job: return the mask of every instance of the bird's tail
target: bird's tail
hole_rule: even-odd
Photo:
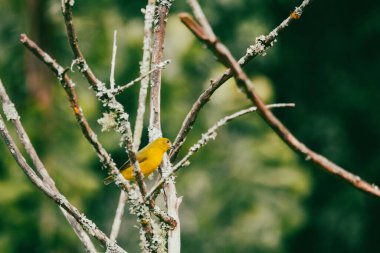
[[[104,184],[107,185],[108,185],[114,181],[113,177],[112,176],[108,176],[108,177],[104,179]]]

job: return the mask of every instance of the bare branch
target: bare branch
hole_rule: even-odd
[[[55,183],[49,175],[44,166],[32,144],[26,132],[21,123],[20,118],[13,104],[10,100],[0,79],[0,98],[6,116],[8,120],[11,120],[16,130],[18,136],[21,143],[24,147],[33,164],[42,178],[44,183],[52,190],[57,191]],[[63,214],[72,227],[74,231],[78,236],[84,245],[86,250],[91,253],[96,252],[95,247],[92,242],[88,236],[79,225],[77,221],[64,210],[65,209],[60,208]]]
[[[86,251],[89,253],[97,253],[97,251],[93,243],[88,235],[84,230],[82,227],[75,218],[68,213],[63,207],[59,206],[60,209],[63,214],[69,223],[72,227],[74,231],[78,237],[82,242]]]
[[[115,117],[117,125],[116,128],[121,135],[121,144],[125,147],[128,152],[129,158],[134,170],[136,180],[144,196],[144,183],[142,180],[143,176],[139,167],[139,165],[136,159],[136,150],[133,150],[132,136],[132,132],[129,120],[129,115],[125,112],[123,107],[115,98],[111,91],[106,88],[104,83],[97,78],[88,65],[79,47],[78,40],[75,31],[72,18],[72,5],[70,1],[62,0],[62,10],[66,27],[68,40],[72,50],[79,69],[84,75],[92,88],[96,93],[97,97],[110,112],[115,113]],[[124,180],[118,172],[117,174],[110,174],[113,176],[118,176],[114,182],[118,184],[119,180],[123,181]]]
[[[63,0],[62,10],[66,26],[68,40],[72,50],[79,69],[84,75],[95,92],[97,97],[108,110],[115,113],[117,122],[117,131],[122,135],[121,140],[123,146],[127,149],[131,163],[134,169],[136,181],[138,182],[143,196],[146,191],[146,187],[144,188],[142,179],[143,177],[136,158],[135,150],[133,150],[132,139],[132,133],[128,114],[124,112],[123,106],[118,102],[116,100],[112,92],[106,89],[105,84],[100,81],[94,74],[88,65],[79,47],[78,42],[73,23],[72,16],[72,5],[70,1]],[[122,178],[118,178],[114,181],[117,183]],[[120,173],[117,174],[119,177]]]
[[[14,105],[10,100],[7,94],[3,85],[2,81],[0,79],[0,99],[6,118],[12,122],[15,127],[18,136],[27,153],[31,159],[39,174],[42,178],[45,183],[48,184],[51,189],[54,189],[54,181],[50,178],[41,161],[37,153],[31,144],[31,142],[26,133],[20,121],[20,118]]]
[[[44,183],[27,163],[25,158],[22,155],[11,136],[9,132],[1,115],[0,116],[0,132],[3,139],[4,140],[7,147],[18,164],[23,170],[24,172],[32,182],[34,184],[43,192],[49,197],[53,195],[53,191],[51,188],[44,184]]]
[[[199,4],[198,1],[194,0],[188,0],[188,3],[191,7],[196,18],[199,22],[205,33],[211,40],[216,40],[217,38],[212,29],[208,21]]]
[[[119,199],[118,204],[116,211],[114,220],[112,226],[110,237],[110,239],[116,241],[120,228],[124,212],[125,204],[128,198],[128,195],[123,191],[121,191]]]
[[[172,230],[168,231],[168,242],[167,247],[169,253],[180,253],[180,224],[178,216],[178,209],[182,199],[177,197],[176,188],[175,189],[174,179],[171,180],[167,180],[166,184],[164,188],[165,194],[165,198],[168,214],[175,219],[176,227]],[[161,70],[159,69],[152,73],[151,77],[150,108],[149,133],[149,138],[151,141],[162,136],[160,117],[160,103],[161,81]],[[158,64],[162,61],[164,48],[164,41],[166,29],[166,24],[169,11],[173,0],[159,0],[158,2],[156,18],[156,26],[154,30],[154,37],[152,57],[152,64]],[[167,156],[165,154],[161,167],[163,177],[171,170],[171,165]],[[150,199],[147,203],[151,203],[154,199]]]
[[[173,148],[169,155],[171,160],[174,161],[184,142],[188,134],[191,130],[200,111],[204,105],[208,102],[215,91],[223,84],[233,76],[231,69],[227,69],[220,77],[212,81],[209,87],[199,96],[186,116],[178,133],[173,144]],[[256,38],[256,42],[248,48],[246,54],[239,60],[239,64],[244,66],[258,55],[264,54],[268,48],[272,46],[281,31],[290,24],[295,19],[291,16],[288,16],[285,20],[267,35]],[[201,35],[207,35],[206,31],[202,27],[194,21],[186,22],[186,18],[191,16],[187,15],[179,15],[184,23],[183,17],[185,17],[185,24],[201,41],[204,36]],[[305,7],[309,5],[310,0],[304,0],[296,9],[300,14]],[[191,26],[201,28],[200,33],[192,29]],[[214,41],[212,37],[209,37],[210,41]]]
[[[90,126],[84,114],[82,109],[79,104],[77,95],[75,89],[75,85],[72,80],[68,76],[64,68],[60,65],[45,52],[40,48],[31,40],[24,34],[20,35],[20,40],[24,46],[28,48],[32,53],[49,67],[57,77],[65,91],[69,99],[70,105],[73,111],[78,123],[80,126],[83,134],[88,141],[93,147],[97,153],[104,167],[109,169],[111,174],[117,175],[119,174],[118,178],[119,186],[124,190],[128,191],[129,183],[120,175],[119,171],[108,152],[104,149],[100,142],[99,142],[95,133]]]
[[[358,176],[347,171],[321,155],[311,150],[296,138],[271,111],[267,108],[261,98],[256,93],[251,82],[248,77],[242,69],[238,61],[235,60],[231,53],[221,42],[217,41],[211,43],[211,38],[209,39],[200,38],[208,45],[221,62],[225,63],[228,68],[229,66],[235,78],[238,88],[243,91],[257,108],[259,114],[274,131],[288,146],[307,160],[346,181],[351,184],[356,188],[373,195],[380,197],[380,190],[376,185],[367,183]],[[292,13],[288,19],[298,19],[302,12],[302,8],[311,2],[306,0],[294,11],[297,13]],[[265,53],[265,40],[264,39],[259,39],[263,44],[264,47],[255,47],[249,52],[253,55]]]
[[[303,156],[307,160],[344,180],[348,182],[358,189],[376,196],[380,197],[380,190],[376,185],[367,183],[358,176],[347,171],[321,155],[313,151],[306,146],[295,137],[272,112],[268,110],[263,102],[252,87],[254,86],[249,79],[232,56],[228,58],[231,62],[231,68],[234,73],[237,85],[258,108],[258,111],[260,115],[267,123],[287,145],[297,153]]]
[[[143,54],[142,60],[140,68],[140,75],[150,72],[151,58],[152,28],[155,11],[155,0],[149,0],[145,9],[144,26]],[[134,147],[137,151],[140,145],[143,127],[144,116],[145,112],[147,92],[149,84],[150,79],[148,75],[141,80],[141,85],[139,95],[138,106],[136,120],[134,130]]]
[[[117,30],[114,30],[113,46],[112,55],[111,65],[110,78],[110,86],[111,90],[113,90],[115,86],[115,79],[114,77],[116,57],[117,47]]]
[[[217,134],[217,130],[231,121],[246,114],[257,111],[257,107],[251,107],[227,116],[221,119],[215,124],[207,130],[197,142],[190,148],[188,152],[178,163],[174,165],[171,171],[167,176],[168,177],[172,176],[175,173],[182,167],[189,165],[189,158],[194,154],[201,148],[205,146],[211,140],[215,139]],[[161,189],[167,178],[162,178],[152,187],[146,196],[145,200],[150,199],[157,191]],[[280,103],[278,104],[273,104],[265,106],[269,109],[276,108],[290,107],[294,107],[296,104],[288,103]]]
[[[140,75],[140,76],[128,83],[111,90],[114,95],[117,95],[121,93],[125,90],[129,88],[138,82],[144,79],[150,75],[150,74],[158,69],[164,69],[170,62],[170,60],[166,60],[154,66],[152,69],[145,73]]]
[[[151,85],[150,108],[149,135],[150,142],[162,136],[161,126],[160,119],[160,103],[161,81],[161,69],[156,69],[151,75]],[[172,0],[166,1],[160,0],[158,2],[157,15],[156,19],[157,24],[154,30],[154,37],[152,57],[152,64],[156,65],[162,62],[164,46],[164,41],[166,29],[166,22]]]
[[[63,87],[73,87],[73,82],[68,77],[66,73],[62,76],[63,68],[53,61],[49,55],[45,53],[35,44],[24,35],[22,35],[21,40],[32,52],[46,64],[57,74],[58,78],[61,82],[64,80]],[[98,90],[97,97],[105,104],[107,104],[110,110],[116,112],[119,120],[118,124],[119,128],[123,123],[128,122],[129,127],[128,114],[124,113],[123,108],[115,99],[113,95],[105,88],[104,84],[99,82],[95,84],[92,87]],[[129,182],[122,176],[114,163],[109,160],[101,160],[101,161],[107,164],[111,174],[115,179],[115,183],[124,190],[130,191]],[[142,222],[142,226],[146,232],[147,240],[153,237],[152,228],[149,223]],[[131,151],[129,155],[131,161],[136,161],[133,165],[135,171],[136,165],[139,172],[140,170],[135,153]],[[124,139],[124,145],[126,136],[130,136],[131,132],[123,128],[123,131],[119,131]],[[96,145],[98,142],[95,133],[86,136],[87,130],[85,136],[91,141],[96,140]],[[83,113],[79,106],[75,106],[74,109],[75,114]],[[101,158],[106,157],[110,158],[110,156],[106,153],[99,157]],[[140,174],[139,181],[143,186],[142,176],[141,171]],[[144,196],[147,190],[146,187],[142,191],[142,195]],[[129,148],[132,148],[131,142],[129,142]],[[83,121],[79,121],[79,123],[83,123]],[[101,150],[105,149],[98,149]]]
[[[0,114],[0,133],[12,155],[32,183],[46,195],[55,202],[72,216],[74,217],[76,221],[80,224],[85,231],[94,237],[107,248],[110,248],[110,252],[116,252],[120,253],[125,251],[112,241],[90,220],[86,218],[83,214],[79,212],[77,208],[72,205],[58,190],[50,188],[42,181],[28,164],[18,148],[15,143],[4,123],[2,116]]]

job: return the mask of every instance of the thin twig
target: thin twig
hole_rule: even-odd
[[[170,60],[166,60],[154,66],[152,69],[145,73],[140,75],[140,76],[130,82],[126,84],[113,89],[111,89],[112,93],[115,95],[117,95],[121,93],[125,90],[129,88],[138,82],[144,79],[150,75],[153,72],[158,69],[164,69],[170,62]]]
[[[177,163],[173,167],[171,172],[166,176],[169,177],[175,173],[182,167],[189,165],[189,158],[194,154],[201,148],[205,146],[211,140],[215,139],[218,129],[226,124],[231,121],[246,114],[257,111],[257,107],[250,107],[227,116],[221,119],[215,124],[211,127],[203,134],[202,134],[200,139],[191,147],[186,155]],[[146,196],[145,200],[150,199],[157,191],[161,189],[163,184],[167,178],[162,178],[152,187]],[[276,108],[290,107],[294,107],[296,105],[292,103],[279,103],[265,106],[269,109]]]
[[[116,241],[118,234],[119,233],[123,215],[124,213],[125,204],[128,198],[128,195],[123,191],[121,191],[119,199],[118,204],[116,211],[114,220],[112,226],[111,232],[110,235],[110,239]]]
[[[199,4],[198,1],[192,0],[188,0],[188,3],[192,9],[194,14],[196,18],[199,22],[207,35],[211,40],[216,40],[217,38],[212,29],[208,21]]]
[[[113,90],[115,86],[115,80],[114,76],[116,61],[117,43],[117,30],[114,30],[113,44],[112,57],[111,63],[110,80],[110,86],[111,90]]]
[[[210,99],[214,92],[223,84],[233,76],[231,69],[227,69],[220,77],[215,80],[211,81],[210,86],[199,96],[186,116],[178,133],[173,144],[173,148],[169,155],[172,162],[175,160],[188,134],[191,130],[200,111],[203,107]],[[263,35],[256,38],[256,42],[248,48],[246,54],[240,58],[239,63],[244,66],[258,55],[265,55],[267,49],[273,45],[277,38],[280,32],[288,26],[294,20],[295,20],[292,16],[288,16],[285,20],[268,34],[265,36]],[[310,0],[304,0],[301,5],[295,8],[301,14],[303,10],[310,2]],[[189,15],[180,15],[180,18],[182,18],[182,22],[184,22],[183,17],[189,17]],[[187,22],[185,25],[191,25],[196,23]],[[207,29],[202,32],[207,36]],[[210,40],[214,41],[212,37]],[[198,26],[202,28],[199,24]],[[193,33],[195,32],[191,30]]]
[[[265,105],[261,98],[257,94],[253,88],[253,84],[243,70],[238,61],[235,60],[228,48],[218,41],[211,44],[208,39],[200,38],[202,40],[208,45],[221,62],[225,63],[231,70],[236,80],[236,83],[239,89],[242,90],[257,108],[259,114],[274,131],[288,146],[307,160],[344,180],[354,186],[354,187],[372,195],[380,197],[380,191],[378,187],[363,180],[358,176],[347,171],[326,158],[310,149],[297,139],[269,109]],[[302,9],[299,7],[295,9],[296,15],[293,12],[289,18],[295,19],[294,18],[298,19],[302,13]],[[305,6],[311,2],[305,0],[301,6]],[[256,52],[253,48],[252,52]]]

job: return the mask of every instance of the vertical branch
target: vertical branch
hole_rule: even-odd
[[[166,199],[166,205],[168,210],[168,214],[176,221],[176,227],[172,230],[168,231],[168,253],[180,253],[180,224],[178,216],[178,210],[181,202],[181,198],[178,199],[173,177],[171,180],[167,180],[164,188]],[[151,82],[150,112],[149,131],[149,137],[151,141],[162,136],[160,117],[160,102],[161,80],[161,69],[158,69],[152,73]],[[173,0],[160,0],[158,2],[156,26],[154,30],[154,38],[152,58],[152,64],[157,65],[162,61],[163,57],[164,44],[166,25],[168,14]],[[163,175],[169,173],[171,165],[167,156],[165,155],[162,168]]]
[[[110,86],[111,90],[113,90],[115,86],[115,77],[114,79],[115,65],[116,59],[117,45],[116,40],[117,42],[117,30],[114,30],[113,48],[112,53],[111,67],[110,76]]]
[[[112,226],[111,232],[110,235],[110,239],[114,241],[116,240],[119,233],[123,215],[124,213],[125,204],[128,199],[128,196],[126,192],[125,191],[121,191],[119,199],[118,204],[116,211],[114,220]]]
[[[128,198],[128,196],[126,192],[125,191],[121,191],[114,219],[111,230],[110,236],[110,240],[115,241],[116,241],[118,234],[119,233],[123,215],[124,213],[125,204]],[[114,91],[115,85],[115,80],[114,75],[116,58],[117,46],[117,30],[114,31],[113,45],[110,76],[110,89]]]
[[[151,77],[151,85],[150,108],[149,132],[149,136],[150,142],[162,136],[160,120],[160,103],[161,81],[161,69],[156,69],[158,70],[153,71]],[[157,65],[163,60],[164,40],[165,36],[166,20],[169,10],[170,6],[166,6],[162,4],[165,1],[158,1],[158,4],[156,21],[157,25],[154,29],[154,37],[152,59],[152,65]]]
[[[144,75],[144,74],[149,72],[150,68],[151,50],[152,25],[154,16],[155,4],[155,0],[149,0],[145,10],[144,25],[143,55],[141,64],[140,69],[140,75]],[[150,79],[148,75],[141,79],[141,85],[139,95],[137,114],[134,129],[134,137],[133,144],[134,150],[138,150],[139,146],[140,146],[143,127],[143,122],[145,110],[146,99],[149,81]],[[122,191],[120,194],[118,205],[112,227],[110,236],[111,240],[116,240],[118,234],[120,229],[122,216],[123,216],[125,205],[127,199],[127,195]],[[112,82],[111,83],[111,89],[113,89]]]
[[[143,55],[141,64],[140,69],[140,75],[142,75],[149,72],[150,68],[151,54],[152,28],[155,9],[155,0],[149,0],[145,10],[144,25]],[[137,150],[140,146],[143,127],[143,121],[145,112],[147,92],[150,79],[151,77],[147,76],[141,80],[141,86],[139,94],[138,106],[136,120],[134,130],[134,148]]]

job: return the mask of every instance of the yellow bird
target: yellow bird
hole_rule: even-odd
[[[165,138],[158,138],[146,146],[137,153],[136,158],[139,163],[141,171],[145,177],[149,176],[153,172],[156,170],[161,163],[165,152],[170,149],[171,143],[169,139]],[[128,180],[134,180],[134,176],[133,169],[128,159],[128,161],[123,164],[119,169],[124,178]],[[110,184],[114,180],[112,176],[110,176],[104,179],[104,184],[106,185]]]

